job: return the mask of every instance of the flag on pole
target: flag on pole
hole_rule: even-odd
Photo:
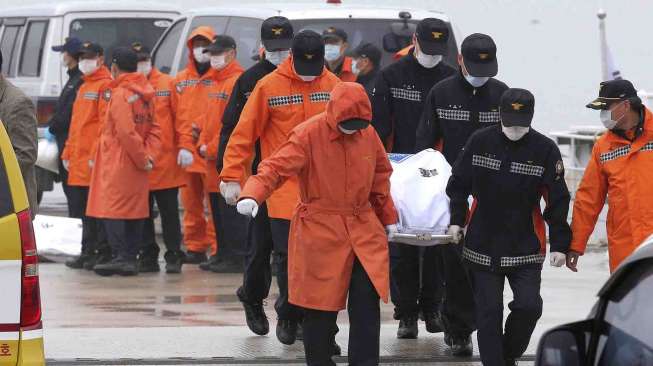
[[[597,16],[599,20],[600,52],[601,50],[602,80],[606,81],[610,80],[621,79],[621,74],[616,66],[607,42],[606,30],[605,21],[607,14],[603,9],[599,9]]]

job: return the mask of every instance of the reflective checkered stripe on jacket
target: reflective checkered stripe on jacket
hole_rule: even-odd
[[[310,102],[314,103],[318,103],[327,102],[330,100],[330,93],[328,92],[317,92],[309,94],[309,98]]]
[[[488,112],[479,112],[479,122],[482,123],[499,123],[500,121],[500,113],[497,111],[492,111]]]
[[[453,120],[464,121],[470,121],[470,111],[465,110],[447,109],[438,108],[436,111],[439,119]]]
[[[640,151],[644,152],[647,151],[653,151],[653,141],[650,141],[644,145]]]
[[[228,100],[230,95],[224,92],[219,92],[217,93],[209,93],[208,96],[211,99],[215,99]]]
[[[99,100],[99,93],[95,92],[87,92],[83,94],[83,99],[89,100],[93,100],[95,101]]]
[[[472,165],[481,167],[493,170],[499,171],[501,166],[501,160],[493,159],[484,156],[478,155],[473,155],[472,160]]]
[[[170,97],[171,95],[171,91],[169,90],[159,90],[161,91],[156,91],[155,94],[156,97]]]
[[[544,175],[545,168],[541,166],[525,164],[516,162],[511,163],[510,171],[511,173],[527,175],[541,177]]]
[[[615,160],[621,157],[627,156],[630,153],[631,147],[630,145],[626,145],[619,148],[600,154],[600,155],[599,159],[601,163],[605,163],[609,161]]]
[[[402,99],[417,102],[421,102],[422,98],[421,96],[421,92],[418,90],[413,90],[397,88],[390,88],[390,91],[393,98],[398,99]]]
[[[176,89],[181,93],[185,88],[195,86],[200,83],[204,86],[211,86],[214,82],[210,79],[199,80],[195,79],[186,79],[188,80],[183,80],[179,81],[176,85]]]
[[[272,108],[297,104],[303,104],[303,95],[299,94],[294,95],[284,96],[276,96],[268,98],[268,105]]]
[[[510,257],[501,257],[499,265],[501,267],[513,267],[531,264],[540,264],[544,262],[546,255],[539,253],[533,255]],[[480,265],[488,267],[492,265],[492,261],[491,257],[477,252],[465,247],[463,249],[462,257],[470,262]]]

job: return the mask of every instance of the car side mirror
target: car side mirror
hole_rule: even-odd
[[[585,334],[581,329],[569,327],[562,327],[550,331],[543,335],[540,341],[536,358],[535,366],[580,366],[585,365],[586,356],[585,345]]]

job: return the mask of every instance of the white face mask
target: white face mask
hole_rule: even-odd
[[[267,60],[274,65],[277,66],[287,59],[290,55],[290,51],[289,50],[277,51],[267,51],[266,49],[265,54],[265,59]]]
[[[465,78],[468,82],[471,85],[475,88],[478,88],[484,85],[489,79],[489,77],[477,77],[469,75],[465,75]]]
[[[298,75],[300,79],[301,79],[305,82],[310,82],[316,79],[318,77],[316,76],[312,76]]]
[[[502,125],[502,130],[505,136],[512,141],[517,141],[524,137],[529,131],[531,127],[525,127],[517,126],[507,127]]]
[[[206,53],[204,53],[205,47],[197,47],[193,49],[193,55],[195,60],[199,63],[206,63],[210,61],[210,55]]]
[[[226,65],[226,59],[225,55],[212,55],[214,56],[210,56],[210,63],[212,68],[219,70],[223,69]]]
[[[148,77],[152,70],[152,65],[150,61],[141,61],[143,62],[138,62],[137,67],[137,72],[138,72]]]
[[[339,59],[340,57],[341,46],[339,45],[335,45],[327,44],[329,45],[325,45],[325,53],[324,57],[326,61],[331,62],[332,62]]]
[[[614,129],[619,122],[625,115],[625,113],[615,121],[612,117],[612,111],[610,110],[601,110],[600,113],[600,119],[605,128],[609,129],[610,130]]]
[[[442,55],[428,55],[416,50],[415,52],[415,56],[419,64],[428,69],[432,68],[438,65],[441,61],[443,57]]]
[[[344,128],[340,125],[338,125],[338,129],[344,134],[349,135],[353,134],[358,130],[349,130]]]
[[[359,75],[361,70],[358,68],[358,64],[357,60],[352,60],[351,69],[353,74],[357,76]]]
[[[99,68],[97,59],[82,59],[84,60],[80,60],[78,66],[81,72],[85,75],[90,75],[92,74]]]

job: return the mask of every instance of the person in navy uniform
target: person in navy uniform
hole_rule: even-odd
[[[515,365],[515,360],[525,352],[536,324],[542,313],[542,299],[540,295],[541,271],[546,255],[545,220],[549,227],[551,265],[559,267],[565,263],[571,240],[571,231],[567,220],[570,196],[564,177],[564,167],[559,149],[553,141],[530,127],[534,111],[534,97],[529,91],[522,89],[509,89],[501,96],[500,109],[501,124],[480,130],[473,134],[456,160],[446,191],[450,198],[451,220],[449,231],[456,243],[461,243],[463,228],[468,225],[462,255],[464,263],[468,266],[476,304],[477,340],[482,362],[486,366]],[[506,277],[515,297],[508,306],[511,312],[503,329],[503,292]],[[468,214],[468,198],[471,193],[474,199],[472,209]],[[539,203],[543,197],[547,204],[543,214]]]

